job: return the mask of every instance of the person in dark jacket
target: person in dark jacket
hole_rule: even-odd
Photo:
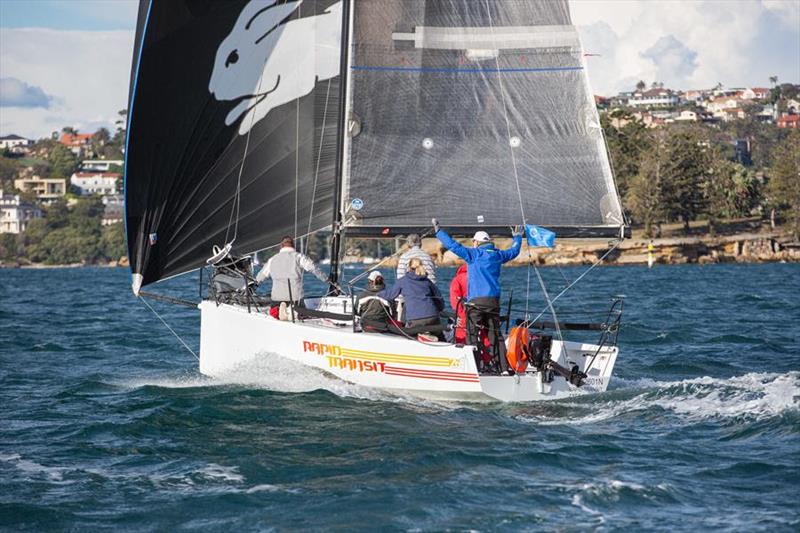
[[[500,325],[500,280],[501,268],[503,264],[517,257],[521,249],[522,235],[518,227],[512,228],[513,246],[505,251],[497,249],[485,231],[479,231],[474,234],[472,248],[465,247],[451,238],[445,231],[440,229],[437,219],[432,220],[437,237],[446,248],[465,260],[468,266],[467,287],[467,308],[468,344],[478,347],[480,327],[485,327],[496,360],[502,373],[508,373],[508,367],[505,355],[505,346]],[[480,370],[482,361],[478,361]]]
[[[382,294],[385,290],[384,278],[380,272],[376,270],[370,273],[368,279],[368,288],[357,297],[356,304],[356,312],[361,318],[362,329],[365,331],[376,332],[384,332],[388,331],[391,318],[391,304]]]
[[[441,325],[439,314],[444,308],[444,302],[438,287],[428,279],[426,270],[422,262],[418,258],[414,258],[409,261],[408,270],[405,276],[399,279],[392,288],[383,293],[383,297],[387,300],[395,300],[398,296],[403,295],[405,302],[406,327]],[[441,338],[440,332],[436,332],[436,337]]]

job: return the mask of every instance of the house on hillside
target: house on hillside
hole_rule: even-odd
[[[796,114],[788,115],[790,114],[785,114],[777,119],[776,123],[779,128],[787,128],[796,129],[800,128],[800,115]]]
[[[746,116],[744,109],[738,107],[736,108],[726,108],[721,110],[717,113],[715,113],[715,116],[719,116],[724,122],[728,122],[734,120],[740,119],[744,119]]]
[[[60,143],[68,148],[77,156],[82,156],[87,150],[90,145],[93,134],[82,134],[78,133],[74,134],[67,133],[63,133],[59,139]]]
[[[800,102],[794,99],[790,99],[786,101],[786,109],[789,114],[800,114]]]
[[[37,176],[13,180],[15,188],[24,192],[29,192],[35,195],[37,199],[46,204],[50,203],[66,194],[66,180],[55,178],[41,178]]]
[[[103,197],[104,211],[100,225],[107,226],[123,222],[124,218],[124,200],[122,195],[111,195]]]
[[[29,152],[30,148],[34,143],[33,141],[15,134],[11,134],[4,136],[0,136],[0,151],[4,150],[8,150],[12,153],[17,154],[25,154]]]
[[[635,91],[627,101],[627,105],[633,107],[645,107],[649,108],[662,107],[673,107],[681,103],[678,94],[669,89],[663,88],[653,88],[645,91]]]
[[[117,182],[120,177],[119,173],[78,172],[71,174],[70,183],[78,189],[80,195],[85,196],[95,194],[104,196],[117,194]]]
[[[775,105],[771,104],[765,104],[762,108],[755,116],[758,121],[766,123],[771,123],[775,121],[777,117],[777,110]]]
[[[672,117],[672,121],[683,122],[697,122],[699,119],[698,113],[692,110],[684,110]]]
[[[756,99],[761,100],[768,98],[770,93],[770,89],[766,88],[749,88],[742,91],[741,97],[745,99],[750,100]]]
[[[705,99],[707,91],[697,90],[687,90],[680,93],[679,92],[679,96],[683,101],[688,102],[693,102],[697,103]]]
[[[37,207],[22,200],[19,195],[11,195],[5,194],[0,188],[0,234],[5,233],[18,234],[24,232],[27,228],[29,222],[34,219],[42,217],[42,211]]]
[[[80,166],[80,171],[85,172],[109,172],[112,166],[124,167],[124,160],[83,160]]]

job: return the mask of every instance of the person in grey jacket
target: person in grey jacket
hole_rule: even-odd
[[[402,254],[398,261],[396,272],[396,279],[399,280],[403,278],[408,270],[408,265],[410,260],[416,258],[420,260],[426,272],[428,278],[432,283],[436,283],[435,265],[433,260],[430,255],[421,249],[421,237],[417,234],[409,234],[407,240],[408,250]]]
[[[327,282],[327,277],[319,269],[309,257],[295,250],[292,237],[287,236],[282,239],[280,251],[269,259],[266,264],[256,276],[257,282],[261,283],[267,278],[272,278],[271,300],[275,303],[284,302],[301,303],[304,295],[303,284],[303,272],[310,272],[322,282]]]

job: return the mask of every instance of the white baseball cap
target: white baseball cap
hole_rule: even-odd
[[[474,234],[473,240],[477,242],[483,243],[487,243],[492,241],[488,233],[484,231],[479,231]]]
[[[373,281],[377,280],[379,278],[383,279],[383,277],[380,271],[375,270],[370,273],[368,277],[368,280]]]

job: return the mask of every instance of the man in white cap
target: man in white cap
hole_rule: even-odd
[[[419,234],[409,234],[407,240],[408,250],[402,254],[398,261],[396,273],[396,279],[399,280],[404,277],[408,269],[408,264],[411,259],[416,258],[420,259],[430,281],[436,283],[435,265],[433,260],[430,255],[421,249],[421,239]]]
[[[512,260],[520,253],[522,238],[520,227],[512,228],[513,246],[505,251],[496,248],[487,232],[479,231],[474,234],[472,248],[465,247],[451,238],[445,231],[440,229],[437,219],[432,219],[433,224],[437,237],[445,247],[464,260],[468,266],[467,291],[467,321],[468,345],[479,346],[479,331],[481,326],[485,327],[501,372],[508,373],[508,367],[505,355],[505,346],[500,325],[500,277],[502,264]],[[479,370],[483,362],[478,357]]]
[[[356,304],[356,312],[361,318],[361,323],[363,331],[383,332],[387,331],[391,316],[391,303],[384,297],[385,287],[385,283],[381,272],[375,270],[370,273],[368,277],[368,288],[357,297]]]

